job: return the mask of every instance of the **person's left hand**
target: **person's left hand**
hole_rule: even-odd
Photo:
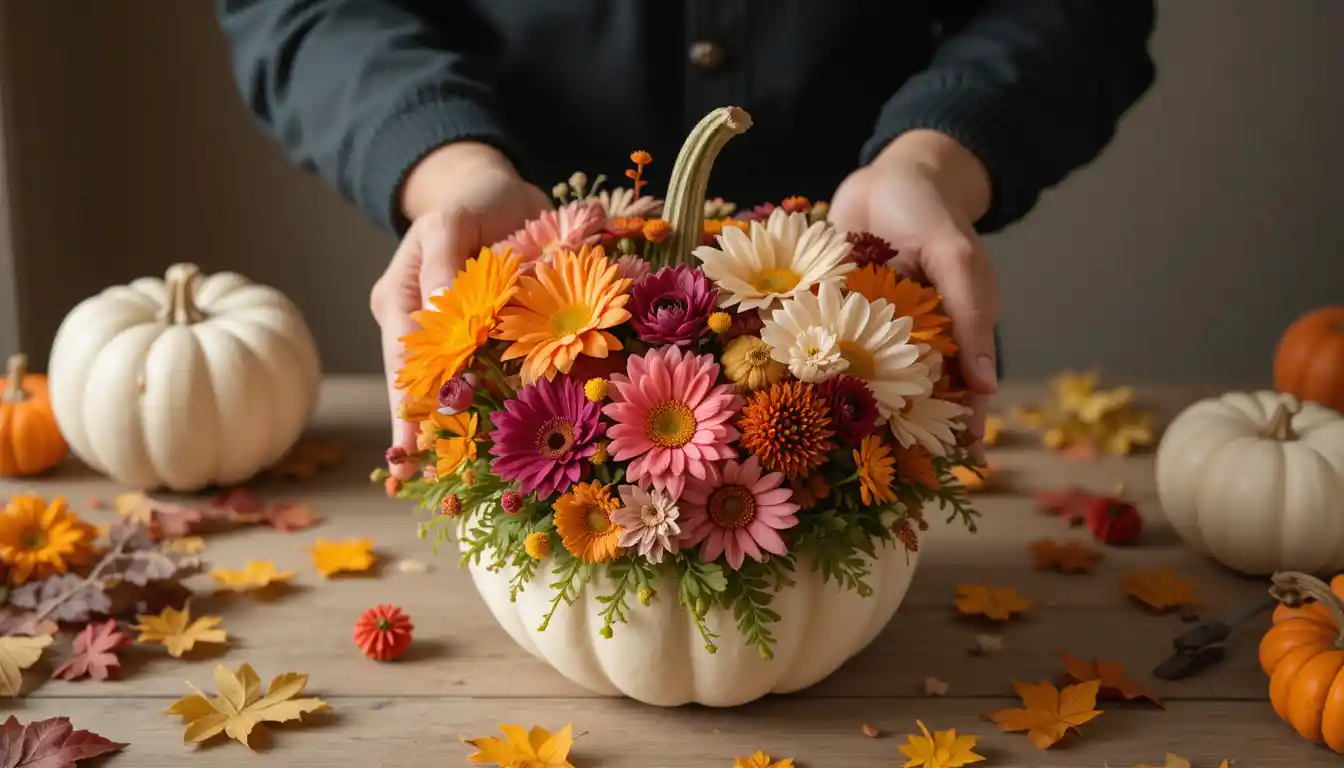
[[[945,134],[919,129],[898,136],[869,165],[850,174],[833,195],[828,220],[845,231],[867,231],[888,241],[898,252],[897,266],[904,274],[931,282],[942,296],[945,312],[952,318],[961,372],[972,394],[967,403],[974,411],[968,419],[966,440],[974,460],[982,464],[986,397],[997,389],[994,329],[1002,308],[994,272],[973,224],[988,210],[990,199],[989,174],[981,162],[967,149]]]

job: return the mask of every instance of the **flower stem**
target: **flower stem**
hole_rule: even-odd
[[[195,264],[179,263],[169,267],[164,278],[168,295],[167,301],[159,316],[159,321],[179,325],[189,325],[202,321],[205,316],[196,304],[193,296],[196,281],[200,274],[200,270]]]
[[[750,116],[739,107],[726,107],[713,110],[694,127],[681,148],[672,172],[664,208],[664,217],[672,226],[674,233],[664,241],[650,246],[647,258],[655,268],[677,264],[689,264],[691,251],[699,241],[703,225],[705,196],[712,167],[719,153],[730,139],[748,130],[752,123]]]
[[[1344,650],[1344,600],[1325,582],[1311,575],[1294,571],[1278,572],[1271,577],[1273,585],[1269,591],[1273,597],[1289,607],[1299,607],[1308,599],[1314,600],[1322,606],[1330,616],[1338,632],[1334,645],[1337,650]]]
[[[0,402],[9,403],[17,403],[26,401],[29,397],[23,386],[23,380],[27,373],[28,360],[26,355],[19,353],[10,356],[7,361],[6,384],[4,391],[0,395]]]

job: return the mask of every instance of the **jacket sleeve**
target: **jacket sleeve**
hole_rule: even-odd
[[[437,147],[462,139],[494,144],[521,167],[520,156],[495,107],[493,93],[453,35],[452,26],[433,22],[412,3],[390,0],[217,0],[218,17],[230,47],[234,77],[252,113],[272,136],[280,142],[293,162],[322,176],[381,225],[402,235],[408,225],[399,207],[400,188],[413,164]]]
[[[1153,0],[992,0],[941,43],[928,69],[909,79],[882,108],[873,137],[864,145],[860,161],[869,164],[890,141],[905,131],[924,128],[947,133],[976,154],[991,172],[992,207],[976,226],[985,233],[1000,230],[1028,214],[1042,192],[1096,157],[1110,140],[1122,115],[1153,83],[1156,71],[1147,46],[1156,19]]]

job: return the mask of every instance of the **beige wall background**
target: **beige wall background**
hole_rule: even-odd
[[[1098,367],[1117,379],[1265,384],[1277,335],[1293,318],[1311,307],[1344,301],[1344,199],[1338,184],[1344,177],[1344,94],[1337,79],[1344,70],[1344,3],[1339,0],[1163,0],[1154,44],[1160,83],[1130,115],[1107,154],[1048,195],[1030,220],[990,241],[1005,296],[1004,343],[1010,377],[1041,377],[1066,367]],[[11,228],[0,217],[0,353],[19,340],[41,365],[60,319],[77,301],[105,287],[190,259],[208,271],[232,269],[287,291],[306,311],[330,372],[375,371],[379,364],[376,330],[367,310],[367,292],[395,245],[316,180],[287,166],[279,150],[252,127],[229,79],[225,52],[208,0],[7,0],[0,8],[0,66],[9,74],[2,109],[9,153]]]

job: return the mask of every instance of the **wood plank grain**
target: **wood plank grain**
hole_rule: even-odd
[[[735,710],[657,709],[618,699],[490,700],[439,696],[427,698],[330,698],[333,712],[314,714],[310,725],[270,727],[257,746],[270,745],[259,754],[250,754],[238,743],[220,743],[201,748],[184,747],[177,719],[160,714],[169,698],[128,703],[114,699],[29,701],[17,714],[23,720],[69,715],[77,725],[133,744],[105,764],[110,768],[236,767],[241,764],[295,768],[339,765],[366,768],[414,768],[463,764],[471,750],[459,737],[491,735],[500,721],[557,728],[571,722],[580,734],[571,759],[584,768],[725,768],[734,757],[762,749],[776,758],[793,757],[801,768],[852,768],[901,764],[898,749],[919,718],[933,728],[980,734],[979,752],[990,759],[986,764],[1032,768],[1091,768],[1161,763],[1167,750],[1191,759],[1195,768],[1213,768],[1225,757],[1254,768],[1322,768],[1339,765],[1339,756],[1299,740],[1265,703],[1180,703],[1163,712],[1128,706],[1112,708],[1052,750],[1036,751],[1024,735],[998,733],[982,713],[1016,705],[1009,699],[955,700],[832,700],[824,706],[798,699],[770,699]],[[872,740],[859,732],[866,722],[885,734]],[[323,686],[315,683],[311,693],[324,696]],[[208,686],[208,675],[196,681]]]

